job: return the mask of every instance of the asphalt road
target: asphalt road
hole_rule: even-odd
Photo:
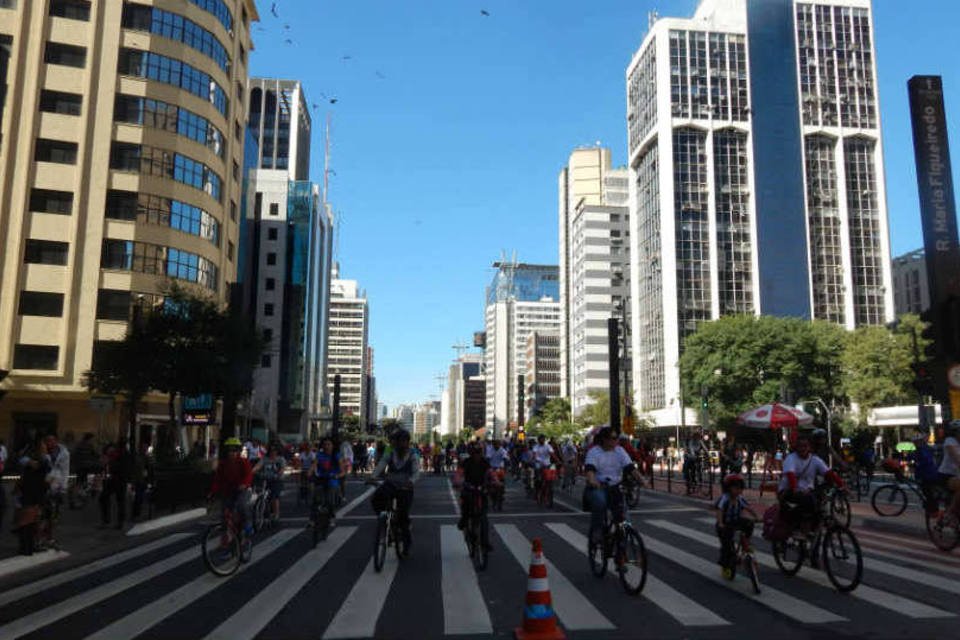
[[[588,519],[577,510],[578,494],[562,495],[554,510],[540,509],[511,482],[504,512],[491,514],[495,549],[486,572],[474,572],[456,523],[456,505],[447,477],[425,476],[416,488],[412,556],[400,563],[391,554],[382,574],[371,570],[374,517],[361,482],[348,483],[347,512],[327,540],[311,551],[303,507],[297,508],[292,488],[284,498],[284,520],[278,528],[258,534],[251,563],[229,579],[207,574],[199,555],[197,524],[134,550],[70,567],[51,567],[48,574],[19,585],[15,577],[0,583],[0,638],[102,638],[218,638],[241,639],[390,638],[401,639],[510,637],[522,618],[531,540],[542,538],[555,608],[569,639],[696,638],[954,637],[960,613],[960,556],[939,554],[925,540],[857,530],[865,555],[864,584],[851,594],[839,594],[827,585],[824,573],[805,566],[796,578],[783,576],[775,568],[761,566],[762,594],[755,597],[742,577],[731,583],[719,579],[716,545],[708,512],[686,500],[660,495],[645,495],[632,519],[644,536],[649,552],[650,577],[641,597],[626,596],[615,577],[597,578],[590,574],[584,550]],[[770,545],[758,539],[762,566]]]

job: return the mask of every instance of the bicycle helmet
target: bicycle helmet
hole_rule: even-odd
[[[734,484],[738,484],[742,488],[744,488],[745,484],[743,477],[739,474],[735,473],[732,473],[727,475],[723,478],[722,485],[725,491],[731,488]]]
[[[241,448],[242,444],[238,437],[230,437],[225,440],[223,444],[224,448]]]
[[[812,431],[810,435],[811,439],[815,440],[826,439],[827,437],[827,433],[825,429],[817,428]]]

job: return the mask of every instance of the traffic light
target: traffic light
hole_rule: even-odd
[[[924,326],[921,332],[921,337],[926,342],[920,359],[927,362],[938,360],[939,356],[939,352],[937,336],[938,318],[933,309],[931,308],[923,312],[920,316]]]
[[[913,385],[920,396],[929,396],[934,394],[933,376],[928,366],[921,363],[915,363],[910,366],[914,372],[914,380]]]

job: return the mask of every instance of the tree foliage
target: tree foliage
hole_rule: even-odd
[[[543,435],[548,438],[561,438],[575,434],[581,428],[576,424],[570,421],[570,404],[566,398],[552,398],[541,408],[540,412],[529,421],[525,427],[525,432],[532,436]]]

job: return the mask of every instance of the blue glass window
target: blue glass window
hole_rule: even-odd
[[[104,239],[101,257],[101,268],[123,270],[171,277],[196,283],[212,290],[217,290],[218,269],[212,261],[192,253],[178,249],[148,243],[110,239]]]
[[[129,4],[124,7],[123,24],[125,28],[145,31],[180,42],[202,53],[211,59],[225,72],[229,72],[230,60],[227,50],[214,35],[189,19],[174,13],[143,5]]]
[[[215,106],[220,113],[226,116],[229,103],[227,96],[219,84],[207,74],[179,60],[160,55],[155,53],[130,49],[122,49],[119,58],[119,73],[157,81],[176,86],[208,101]]]
[[[114,117],[115,121],[155,128],[177,133],[211,149],[215,153],[222,158],[225,150],[222,132],[205,118],[183,108],[157,100],[148,99],[136,96],[117,95]]]
[[[190,2],[211,14],[218,19],[227,31],[232,33],[232,27],[233,17],[229,9],[223,0],[190,0]]]

